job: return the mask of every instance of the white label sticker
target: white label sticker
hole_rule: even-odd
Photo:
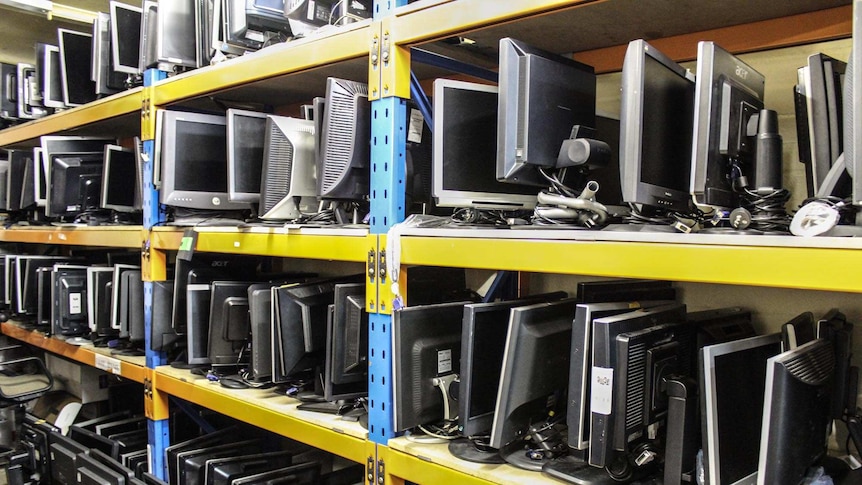
[[[308,5],[307,18],[308,20],[313,21],[315,18],[316,3],[314,0],[310,0]]]
[[[69,296],[69,311],[70,315],[77,315],[82,313],[82,297],[81,293],[71,293]]]
[[[420,111],[416,109],[411,109],[410,118],[408,129],[408,136],[407,138],[408,142],[417,143],[421,143],[424,123],[424,118]]]
[[[447,349],[445,350],[439,350],[437,353],[438,367],[437,371],[439,375],[440,374],[448,373],[452,371],[452,349]]]
[[[117,359],[99,354],[95,354],[95,367],[102,370],[115,374],[120,375],[121,373],[121,361]]]
[[[592,367],[591,402],[591,411],[597,413],[605,415],[610,415],[612,411],[613,379],[614,375],[614,368]]]

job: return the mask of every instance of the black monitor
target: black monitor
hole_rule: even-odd
[[[52,279],[53,267],[43,267],[37,269],[37,296],[36,325],[47,329],[50,334],[52,331],[51,326],[52,322],[53,300],[53,283]]]
[[[104,154],[83,154],[81,155],[64,155],[53,157],[50,162],[49,169],[46,215],[56,217],[63,217],[76,216],[83,212],[98,209],[101,196],[102,177]]]
[[[393,396],[394,431],[398,432],[444,419],[451,404],[444,399],[444,394],[436,387],[435,380],[445,387],[446,381],[440,379],[454,379],[458,372],[460,363],[462,321],[465,301],[430,305],[409,306],[393,314],[392,328]]]
[[[535,207],[538,188],[517,184],[504,183],[497,180],[497,147],[498,89],[494,86],[443,79],[434,81],[434,119],[433,142],[432,191],[438,206],[512,210]]]
[[[334,302],[336,284],[356,282],[356,277],[335,280],[329,280],[303,284],[283,286],[276,289],[273,298],[273,382],[286,382],[289,378],[303,375],[319,366],[321,373],[324,359],[328,306]]]
[[[689,214],[691,198],[689,193],[691,164],[695,85],[694,76],[669,58],[643,40],[636,40],[629,43],[623,65],[622,84],[620,153],[621,183],[625,202],[650,208]]]
[[[248,440],[179,452],[177,458],[180,464],[179,469],[179,479],[176,485],[203,485],[206,464],[208,460],[232,456],[260,453],[260,443],[256,440]]]
[[[151,323],[150,349],[157,352],[170,352],[180,344],[181,340],[180,336],[175,332],[172,326],[171,317],[173,306],[173,295],[174,281],[158,281],[153,283],[152,324]]]
[[[831,424],[831,402],[835,356],[831,343],[822,339],[817,339],[768,359],[766,369],[766,379],[757,478],[757,485],[780,483],[802,483],[809,468],[816,465],[826,455]]]
[[[49,256],[20,255],[15,260],[15,267],[14,271],[15,281],[15,292],[16,300],[13,304],[13,311],[19,315],[32,315],[36,314],[38,299],[38,269],[44,267],[51,267],[56,263],[67,261],[69,258]]]
[[[852,28],[853,32],[851,52],[846,71],[843,95],[844,135],[844,160],[847,172],[852,178],[850,197],[852,204],[857,207],[862,206],[862,123],[858,120],[862,120],[862,75],[858,72],[862,67],[862,22],[858,21],[858,2],[854,2],[854,12]],[[857,226],[862,224],[857,214]]]
[[[479,437],[487,435],[491,430],[496,399],[500,378],[500,371],[506,346],[506,337],[509,326],[510,311],[514,308],[542,301],[558,300],[568,297],[564,291],[521,299],[483,303],[472,303],[464,306],[462,325],[459,398],[459,423],[460,433],[466,437]]]
[[[324,398],[328,401],[357,398],[368,394],[368,364],[367,360],[368,344],[368,315],[365,309],[365,283],[355,283],[353,284],[340,284],[335,286],[334,302],[331,307],[327,321],[327,333],[324,370]]]
[[[51,323],[52,333],[64,336],[84,335],[89,329],[87,301],[87,290],[86,267],[63,264],[55,264],[51,273],[52,289],[52,313]]]
[[[256,50],[266,46],[270,42],[284,41],[293,36],[287,19],[284,14],[286,0],[221,0],[221,23],[224,27],[224,42],[233,47],[245,50]]]
[[[250,282],[225,281],[213,281],[211,285],[209,319],[207,355],[214,369],[219,368],[225,370],[238,367],[240,355],[248,340],[249,334],[249,307],[247,295]]]
[[[160,156],[159,173],[155,178],[161,184],[160,202],[166,205],[183,208],[226,211],[249,209],[249,204],[230,202],[228,191],[228,178],[226,120],[225,116],[166,110],[160,114],[161,129],[157,141],[157,151]]]
[[[676,292],[670,281],[660,280],[620,279],[603,280],[579,282],[577,286],[577,302],[582,303],[598,303],[651,300],[675,300]]]
[[[33,164],[32,151],[28,150],[9,150],[9,168],[7,173],[6,186],[6,207],[8,211],[16,211],[29,208],[21,205],[22,194],[26,179],[25,175],[27,171],[32,169],[27,167]]]
[[[712,42],[702,41],[698,43],[697,71],[694,104],[693,148],[691,162],[691,192],[697,204],[725,208],[735,208],[739,206],[738,193],[734,185],[743,174],[753,182],[758,168],[755,150],[756,130],[749,132],[749,121],[756,118],[764,107],[765,77],[743,61]]]
[[[614,408],[624,397],[625,387],[618,387],[619,378],[615,367],[620,360],[616,340],[619,335],[666,323],[677,323],[685,321],[685,305],[674,303],[670,304],[637,310],[630,312],[593,320],[592,337],[592,369],[590,378],[591,408],[590,429],[589,464],[598,467],[611,465],[618,456],[613,441],[617,433],[616,426],[619,422],[618,410]]]
[[[849,414],[855,411],[857,400],[856,390],[858,386],[858,371],[852,370],[851,360],[853,344],[852,339],[854,325],[847,321],[847,317],[837,309],[831,309],[816,322],[816,337],[831,341],[835,354],[835,373],[833,386],[832,409],[832,416],[836,419],[842,419]]]
[[[237,431],[235,427],[228,427],[220,430],[171,445],[165,448],[165,457],[168,481],[173,484],[178,484],[180,463],[178,456],[181,452],[215,445],[228,442],[234,438]]]
[[[95,81],[95,91],[98,98],[110,95],[124,89],[125,74],[116,72],[113,68],[111,34],[112,27],[110,14],[103,12],[97,12],[92,28],[92,50],[91,79]]]
[[[140,73],[139,64],[141,45],[141,31],[142,9],[138,7],[111,0],[110,5],[111,51],[113,69],[118,72],[135,75]]]
[[[84,453],[80,453],[76,456],[75,463],[78,470],[79,479],[76,483],[82,485],[130,485],[130,480],[132,476],[117,469],[92,456],[93,451],[97,452],[100,450],[91,450],[90,452]]]
[[[58,32],[63,99],[65,106],[71,107],[85,104],[96,99],[96,89],[95,82],[91,80],[92,58],[92,47],[93,39],[91,34],[79,32],[60,28]]]
[[[369,196],[370,174],[369,170],[370,150],[371,107],[368,101],[368,86],[364,83],[329,77],[327,81],[326,98],[322,121],[323,125],[320,140],[320,154],[321,158],[318,169],[317,188],[317,195],[324,199],[351,200],[361,200]]]
[[[211,301],[211,285],[207,283],[193,283],[186,286],[187,311],[186,322],[187,360],[188,364],[201,366],[211,364],[208,354],[209,325]]]
[[[119,458],[119,444],[115,441],[107,437],[99,435],[94,431],[78,425],[74,425],[69,428],[68,436],[88,449],[97,449],[112,457],[115,460]]]
[[[142,206],[141,196],[140,179],[138,175],[140,171],[139,161],[134,150],[116,145],[109,144],[105,146],[103,171],[102,176],[101,197],[99,207],[106,209],[110,209],[120,212],[132,212],[141,210]]]
[[[491,430],[490,446],[499,449],[503,458],[514,465],[539,471],[542,465],[540,461],[527,458],[522,445],[514,446],[518,441],[522,443],[531,426],[541,427],[546,423],[565,416],[566,402],[565,396],[568,385],[569,350],[575,306],[575,299],[565,299],[514,308],[511,312],[493,422]]]
[[[803,312],[782,325],[781,331],[782,337],[782,351],[792,350],[815,339],[816,337],[815,319],[811,312]]]
[[[99,450],[91,450],[88,455],[94,461],[102,464],[121,476],[126,480],[126,485],[130,484],[132,480],[136,478],[133,470],[118,462]]]
[[[753,483],[757,475],[768,359],[780,353],[780,334],[755,337],[704,347],[699,358],[701,390],[700,394],[705,475],[710,483],[732,484]]]
[[[17,64],[0,63],[0,79],[2,79],[2,86],[0,86],[0,118],[11,121],[17,121],[18,117],[17,94]]]
[[[562,56],[544,51],[510,38],[503,38],[499,44],[499,105],[497,128],[497,179],[518,184],[546,186],[549,182],[539,174],[538,167],[555,168],[563,140],[569,139],[574,125],[595,127],[595,110],[596,90],[595,75],[592,67]]]
[[[267,381],[271,378],[272,366],[272,310],[273,292],[278,285],[270,283],[260,283],[249,286],[248,292],[249,312],[249,321],[251,337],[251,358],[250,367],[253,380],[258,381]]]
[[[233,480],[232,485],[310,485],[319,483],[321,466],[320,462],[306,462],[274,470],[240,478]]]
[[[232,456],[207,460],[203,485],[232,485],[233,481],[240,478],[290,466],[292,462],[293,453],[285,451],[271,452],[240,456]]]
[[[113,336],[117,334],[116,330],[112,328],[111,321],[111,315],[113,288],[113,267],[98,267],[92,266],[87,268],[88,324],[91,332],[98,336],[102,337]]]
[[[145,339],[144,316],[144,296],[142,274],[140,270],[129,270],[122,274],[120,293],[120,311],[119,315],[120,329],[120,338],[129,338],[129,342],[135,346],[141,346]]]
[[[128,314],[128,303],[123,301],[123,296],[128,295],[128,291],[127,280],[124,279],[124,273],[131,271],[139,271],[140,267],[136,265],[118,263],[113,266],[111,308],[111,327],[117,331],[122,332],[122,328],[125,320]]]
[[[88,452],[88,447],[67,436],[63,435],[58,430],[48,434],[49,448],[51,458],[50,463],[51,478],[53,483],[66,484],[76,484],[77,468],[75,459],[78,454]]]
[[[798,69],[798,83],[794,89],[797,136],[799,148],[799,159],[805,166],[808,198],[820,194],[829,173],[844,149],[843,114],[844,107],[842,87],[847,66],[845,62],[833,58],[823,53],[809,55],[806,65]],[[845,186],[834,188],[832,193],[822,193],[821,195],[849,196],[849,178],[845,177]]]
[[[266,138],[267,117],[265,113],[231,108],[226,111],[227,130],[228,193],[231,201],[256,203],[260,201],[262,167],[264,156],[264,149]]]
[[[314,121],[282,116],[267,116],[263,156],[259,213],[262,220],[291,220],[300,218],[304,214],[315,213],[317,209],[316,188],[315,183],[323,174],[315,167]]]

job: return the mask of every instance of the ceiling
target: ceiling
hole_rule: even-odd
[[[25,62],[34,64],[35,58],[34,44],[38,42],[57,44],[56,32],[58,28],[64,28],[90,32],[91,26],[80,23],[58,20],[49,20],[43,15],[22,12],[10,7],[0,6],[0,29],[3,33],[3,39],[0,43],[0,62],[13,63]],[[60,0],[52,3],[94,12],[109,12],[109,0]],[[123,3],[137,6],[141,5],[141,0],[122,0]]]

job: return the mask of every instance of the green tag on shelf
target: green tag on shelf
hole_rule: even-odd
[[[177,255],[177,259],[188,261],[191,261],[193,255],[196,248],[196,244],[198,233],[192,229],[187,229],[184,233],[179,246]]]

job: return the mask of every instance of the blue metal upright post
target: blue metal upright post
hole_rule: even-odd
[[[142,141],[142,153],[144,157],[143,191],[143,225],[145,230],[149,230],[165,220],[165,214],[159,207],[159,201],[158,192],[153,183],[153,178],[155,163],[155,134],[150,132]],[[160,479],[166,479],[166,467],[164,451],[170,442],[169,433],[169,419],[152,420],[148,420],[148,432],[150,456],[150,472]],[[167,359],[164,353],[151,350],[151,339],[153,295],[153,283],[149,281],[144,281],[144,308],[146,363],[148,368],[153,369],[158,366],[167,364]],[[145,71],[144,78],[145,90],[160,80],[166,78],[166,73],[155,69]],[[142,110],[147,112],[142,115],[142,126],[145,122],[143,118],[155,115],[155,107],[151,105],[150,99],[145,97]],[[145,253],[150,248],[144,247]],[[151,130],[141,130],[146,133]],[[148,246],[149,241],[143,243]]]

